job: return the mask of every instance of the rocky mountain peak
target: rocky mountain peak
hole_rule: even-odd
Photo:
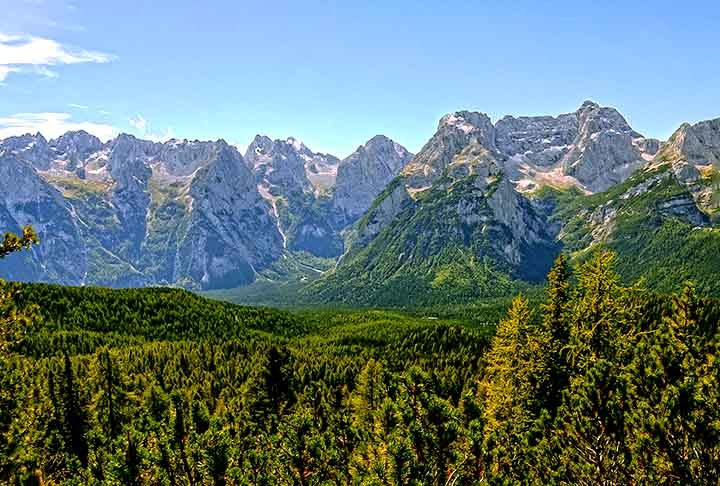
[[[384,135],[376,135],[366,142],[365,144],[358,147],[357,151],[362,150],[372,154],[378,154],[387,153],[394,151],[399,159],[408,159],[411,155],[409,151],[406,148]]]
[[[409,186],[416,188],[428,187],[432,182],[440,176],[453,160],[456,155],[472,142],[480,145],[492,151],[496,150],[496,132],[491,120],[486,114],[478,112],[460,111],[444,115],[439,122],[437,131],[421,150],[406,166],[402,172],[406,179]]]
[[[680,126],[670,138],[658,157],[668,160],[683,160],[696,165],[720,164],[720,118],[702,121],[693,125],[686,123]]]
[[[597,103],[589,99],[584,101],[578,111],[581,111],[588,108],[592,108],[595,109],[600,107],[601,106]]]
[[[629,125],[625,119],[615,108],[609,107],[603,107],[593,102],[586,101],[576,112],[578,117],[580,131],[591,134],[606,130],[614,130],[628,134],[634,138],[643,137],[639,133],[634,131]]]
[[[362,216],[372,204],[374,200],[382,191],[400,172],[412,155],[406,148],[383,135],[376,135],[358,148],[355,152],[339,163],[332,204],[333,208],[333,224],[337,227],[344,227],[352,223]]]
[[[578,120],[578,133],[570,148],[561,160],[563,173],[573,177],[586,188],[593,192],[604,191],[614,184],[622,182],[639,168],[647,163],[648,158],[643,157],[642,148],[649,146],[638,141],[644,137],[630,127],[626,120],[616,109],[609,107],[602,107],[594,103],[586,103],[576,112]]]
[[[50,141],[50,144],[60,156],[78,161],[99,150],[103,147],[103,143],[96,137],[83,130],[67,132],[61,136]]]
[[[188,177],[194,175],[198,169],[206,165],[214,156],[217,151],[223,148],[230,148],[228,144],[223,140],[219,140],[215,142],[207,141],[193,141],[172,139],[162,145],[158,153],[151,162],[154,175],[163,178],[178,178]]]
[[[467,133],[484,129],[492,125],[490,118],[484,113],[467,111],[466,110],[445,114],[440,120],[438,126],[438,131],[444,128],[453,129],[457,129]]]
[[[24,135],[11,137],[0,141],[0,148],[7,152],[17,155],[19,158],[28,162],[39,170],[46,170],[50,167],[50,163],[53,153],[51,148],[44,136],[39,132],[34,135],[28,133]]]
[[[246,161],[254,168],[259,180],[264,180],[266,185],[274,185],[285,191],[324,192],[334,185],[339,161],[336,157],[328,154],[315,153],[302,142],[294,137],[272,140],[268,136],[257,135],[248,147],[245,156]]]

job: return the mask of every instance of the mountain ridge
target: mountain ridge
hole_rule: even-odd
[[[255,281],[318,280],[302,290],[308,295],[374,298],[372,288],[394,282],[379,293],[399,292],[404,282],[419,291],[439,296],[457,287],[465,300],[540,281],[558,251],[583,253],[598,245],[618,246],[618,238],[642,238],[640,234],[615,231],[640,208],[661,223],[645,227],[651,239],[669,220],[708,229],[712,236],[719,202],[720,119],[682,125],[666,143],[640,135],[616,109],[586,101],[574,112],[551,116],[505,116],[494,122],[481,112],[459,111],[442,116],[429,142],[415,155],[383,135],[374,136],[344,159],[313,151],[296,138],[274,139],[258,134],[243,153],[223,140],[151,142],[124,133],[105,143],[84,131],[73,131],[48,141],[40,134],[0,139],[0,163],[7,176],[4,201],[0,201],[0,224],[12,231],[28,223],[38,226],[44,248],[0,263],[0,275],[11,279],[93,285],[126,286],[171,285],[204,290],[243,286]],[[604,210],[591,205],[629,183],[620,200],[604,200]],[[638,197],[653,200],[652,206],[620,203]],[[666,190],[666,179],[684,190]],[[654,170],[663,175],[646,178],[641,174]]]
[[[121,134],[105,143],[84,131],[72,131],[49,141],[40,134],[11,137],[0,141],[0,158],[9,175],[1,221],[4,229],[16,230],[25,224],[35,224],[46,249],[21,258],[14,256],[0,264],[0,275],[21,280],[117,286],[176,285],[204,289],[248,284],[290,252],[305,252],[322,257],[341,253],[343,224],[336,225],[327,188],[320,190],[315,183],[342,163],[336,156],[317,154],[292,137],[280,142],[258,136],[247,150],[263,142],[271,152],[267,158],[250,156],[248,161],[227,141],[172,140],[162,143],[139,139],[129,134]],[[52,209],[27,213],[16,207],[32,196],[52,205]],[[57,236],[46,229],[43,213],[54,216],[70,229]],[[75,256],[54,244],[68,237],[79,254]],[[50,260],[62,263],[57,271],[46,270]],[[342,182],[353,189],[353,180]],[[333,173],[330,190],[336,181]]]

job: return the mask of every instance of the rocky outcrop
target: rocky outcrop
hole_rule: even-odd
[[[590,192],[600,192],[624,180],[654,156],[660,148],[659,141],[645,138],[631,128],[617,110],[587,101],[575,112],[552,117],[548,116],[521,117],[505,116],[494,125],[485,114],[470,112],[459,112],[448,114],[441,119],[436,133],[403,170],[409,187],[418,188],[427,187],[445,171],[459,153],[469,145],[483,146],[489,156],[500,161],[505,171],[517,185],[539,187],[561,175],[565,179],[556,182],[575,184]]]
[[[285,140],[272,140],[265,136],[257,135],[246,151],[246,159],[253,169],[259,190],[273,208],[280,229],[285,236],[285,245],[289,250],[305,251],[320,257],[334,257],[340,255],[343,249],[342,240],[331,224],[326,206],[321,208],[320,201],[322,197],[327,204],[327,192],[334,182],[339,161],[334,157],[313,152],[301,142],[291,137]]]
[[[557,116],[519,117],[507,116],[499,120],[496,125],[496,141],[498,150],[510,157],[520,158],[540,167],[549,167],[560,161],[562,157],[568,153],[578,134],[578,119],[575,113]]]
[[[49,281],[66,284],[75,284],[82,281],[87,266],[85,246],[77,226],[79,222],[73,213],[73,208],[63,197],[61,193],[41,178],[27,160],[22,159],[13,153],[0,153],[0,226],[5,231],[19,232],[24,225],[32,223],[42,244],[34,247],[31,253],[14,254],[0,260],[0,274],[3,278],[24,281]]]
[[[264,269],[280,256],[283,250],[282,239],[269,205],[258,192],[254,174],[237,150],[221,140],[216,142],[193,142],[173,140],[161,145],[124,134],[105,144],[84,132],[72,132],[52,141],[41,151],[34,147],[43,147],[43,139],[37,136],[18,137],[1,144],[5,202],[0,201],[3,228],[17,229],[26,224],[34,224],[43,243],[33,251],[34,261],[19,265],[17,258],[9,259],[2,274],[7,277],[67,283],[124,286],[171,284],[195,288],[213,288],[238,285],[252,281],[257,271]]]
[[[51,167],[54,156],[54,152],[42,134],[38,133],[35,135],[28,134],[20,136],[12,137],[0,141],[0,150],[16,155],[23,160],[30,163],[34,167],[40,170],[46,170]]]
[[[266,136],[257,135],[247,149],[245,157],[256,173],[258,181],[274,189],[278,194],[285,195],[292,193],[313,192],[312,184],[307,176],[305,165],[311,153],[303,144],[291,138],[286,140],[271,140]]]
[[[443,174],[444,170],[448,167],[456,155],[472,142],[491,150],[495,150],[495,129],[489,117],[483,113],[464,111],[444,115],[439,122],[437,131],[421,150],[406,166],[402,172],[408,186],[417,189],[427,187]]]
[[[332,198],[332,213],[333,225],[338,228],[343,228],[355,222],[368,210],[375,199],[390,182],[398,175],[400,171],[412,156],[404,147],[384,136],[378,135],[368,141],[340,163],[337,174],[337,178]]]
[[[203,288],[228,288],[252,282],[258,269],[264,269],[280,256],[282,249],[281,236],[265,202],[256,190],[252,173],[239,153],[222,140],[215,144],[208,163],[199,169],[189,188],[190,204],[186,232],[179,241],[174,267],[173,282],[200,282]]]
[[[55,139],[51,140],[49,145],[53,148],[56,154],[56,159],[64,160],[66,169],[72,171],[90,155],[102,149],[103,144],[98,138],[84,131],[70,131]]]
[[[369,211],[361,222],[356,243],[360,247],[364,246],[371,241],[399,214],[404,210],[413,205],[413,202],[403,184],[401,179],[396,179],[385,191],[385,192],[378,200],[378,204]]]
[[[622,116],[614,108],[605,108],[591,102],[587,102],[577,111],[579,131],[571,149],[561,160],[565,174],[573,176],[592,192],[600,192],[626,179],[646,162],[639,147],[634,141],[643,137],[631,128]]]
[[[695,201],[690,194],[684,194],[660,201],[655,205],[659,214],[665,217],[674,217],[694,226],[704,226],[708,224],[709,218],[703,212],[699,210]]]
[[[315,153],[297,139],[291,137],[285,140],[271,140],[268,136],[257,135],[247,149],[245,157],[258,176],[259,180],[264,181],[269,185],[278,187],[281,192],[292,192],[296,191],[309,192],[325,192],[334,185],[339,161],[336,157],[327,154]]]
[[[705,165],[709,164],[720,165],[720,118],[701,122],[694,125],[684,124],[673,134],[658,156],[666,161],[683,160],[696,165]]]
[[[586,101],[576,112],[560,115],[556,117],[505,117],[496,124],[498,150],[507,157],[506,169],[517,180],[526,179],[534,183],[540,180],[552,180],[553,175],[550,171],[558,169],[562,175],[572,177],[562,182],[573,182],[591,192],[601,192],[613,185],[626,179],[655,155],[661,146],[658,140],[645,138],[633,130],[617,110]],[[542,177],[545,171],[550,173],[547,177]]]

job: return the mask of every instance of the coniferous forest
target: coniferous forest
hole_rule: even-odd
[[[604,484],[717,484],[720,477],[720,302],[697,296],[691,283],[678,295],[655,295],[638,284],[627,287],[614,272],[618,263],[613,253],[600,252],[572,270],[563,256],[554,263],[542,300],[514,297],[499,324],[492,309],[469,320],[385,311],[314,310],[291,313],[219,302],[175,289],[117,290],[5,283],[0,294],[0,482],[4,484],[171,485],[347,485]],[[30,232],[5,243],[2,255],[32,245],[35,236]]]

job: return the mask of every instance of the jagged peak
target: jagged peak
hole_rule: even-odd
[[[300,140],[292,136],[287,138],[284,142],[288,145],[292,146],[296,151],[301,152],[309,151],[309,148]]]
[[[467,133],[474,131],[486,125],[493,125],[488,115],[484,113],[463,110],[446,114],[439,120],[438,129],[441,129],[445,127],[452,127],[457,128]]]
[[[251,145],[254,144],[272,144],[272,139],[266,135],[260,134],[256,134],[251,143]]]
[[[111,142],[120,142],[135,141],[139,140],[135,135],[124,132],[122,132]]]
[[[81,137],[98,138],[83,129],[77,130],[70,130],[52,140],[59,140],[65,138],[77,137]]]
[[[405,147],[388,137],[382,134],[379,134],[374,136],[358,147],[355,152],[377,150],[387,147],[396,151],[400,155],[412,155]]]
[[[581,105],[577,111],[582,111],[586,109],[591,108],[596,109],[601,107],[598,103],[591,100],[585,100]]]

